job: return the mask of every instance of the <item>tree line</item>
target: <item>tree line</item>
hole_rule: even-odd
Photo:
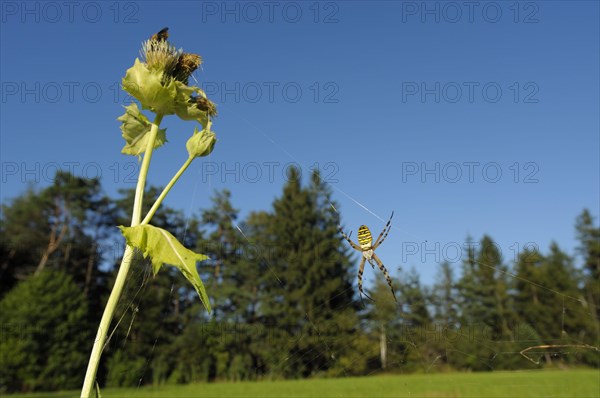
[[[388,285],[378,271],[374,285],[368,288],[375,302],[358,298],[356,283],[358,258],[339,234],[340,217],[330,191],[317,172],[304,184],[295,169],[268,211],[254,211],[241,220],[229,191],[215,192],[211,207],[187,218],[181,211],[163,206],[152,223],[173,233],[187,247],[211,257],[198,265],[214,311],[207,315],[191,285],[175,270],[152,276],[150,263],[140,258],[127,284],[98,375],[100,384],[111,387],[152,384],[368,375],[379,372],[428,372],[458,370],[478,371],[600,365],[600,231],[588,210],[583,210],[574,223],[579,244],[577,253],[565,253],[555,242],[544,252],[526,249],[511,264],[503,259],[492,238],[486,235],[470,248],[460,264],[440,263],[436,281],[430,286],[422,284],[415,269],[394,270],[398,268],[388,260],[398,303],[392,299]],[[117,270],[124,243],[115,226],[129,224],[134,191],[123,189],[115,199],[104,194],[99,179],[84,179],[59,171],[51,186],[41,189],[31,188],[2,207],[0,236],[0,392],[80,388],[95,329]],[[150,186],[145,197],[156,197],[162,189]]]

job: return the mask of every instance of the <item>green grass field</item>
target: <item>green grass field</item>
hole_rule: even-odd
[[[101,392],[103,398],[130,397],[295,397],[600,397],[600,371],[596,370],[549,370],[547,371],[525,371],[482,373],[458,373],[378,376],[354,378],[326,379],[317,379],[293,381],[193,384],[184,386],[146,387],[139,389],[106,389]],[[50,397],[57,398],[78,397],[78,391],[70,392],[21,395],[14,395],[11,397]]]

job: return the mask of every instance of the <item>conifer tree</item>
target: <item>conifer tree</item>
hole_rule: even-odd
[[[510,327],[514,324],[516,316],[512,311],[511,298],[509,294],[508,268],[502,263],[501,252],[493,240],[489,236],[484,235],[478,246],[472,245],[468,248],[467,257],[463,263],[463,273],[457,285],[460,303],[460,317],[462,338],[457,340],[456,349],[451,360],[455,366],[478,370],[498,369],[504,366],[503,358],[498,358],[497,353],[507,351],[506,346],[497,343],[509,339],[510,333]]]
[[[374,284],[371,290],[371,297],[376,301],[365,301],[367,309],[365,316],[368,326],[365,332],[371,336],[372,340],[377,342],[379,348],[378,353],[379,364],[378,368],[385,370],[390,368],[399,367],[401,360],[399,353],[405,349],[403,338],[404,329],[400,312],[400,307],[391,296],[389,287],[386,281],[382,278],[375,278]],[[393,282],[398,293],[396,280],[392,277]]]
[[[550,247],[550,251],[546,256],[530,251],[523,252],[516,265],[515,302],[520,322],[519,326],[520,336],[524,341],[521,348],[542,344],[551,345],[594,344],[595,339],[593,315],[587,306],[578,284],[578,274],[574,267],[572,258],[565,253],[553,242]],[[576,356],[562,356],[556,354],[555,358],[568,362],[576,360]],[[552,356],[549,351],[543,355],[547,363],[553,362]]]
[[[291,169],[282,196],[274,202],[274,210],[269,222],[268,234],[272,237],[274,258],[270,266],[274,274],[266,282],[267,292],[263,301],[263,313],[266,320],[274,326],[272,336],[277,352],[271,352],[271,360],[267,361],[274,364],[273,373],[294,377],[305,376],[336,370],[336,366],[345,363],[341,358],[347,353],[348,339],[352,339],[353,332],[357,325],[351,269],[352,267],[341,239],[337,233],[338,217],[327,209],[331,207],[330,194],[315,172],[309,189],[302,188],[298,169]]]
[[[0,300],[0,323],[3,327],[3,334],[0,340],[0,392],[13,391],[51,390],[75,388],[80,385],[80,373],[86,361],[84,351],[85,343],[90,335],[88,325],[87,305],[86,298],[71,276],[60,270],[45,269],[37,276],[20,283]]]
[[[585,279],[584,282],[585,298],[589,304],[592,313],[596,314],[596,333],[600,337],[600,327],[598,321],[600,318],[600,227],[594,226],[594,221],[592,216],[588,209],[584,209],[581,214],[577,217],[576,224],[577,237],[579,241],[578,252],[583,258],[584,275]]]
[[[492,337],[501,337],[508,332],[511,319],[508,310],[508,283],[506,278],[507,268],[503,265],[500,251],[494,241],[489,236],[484,235],[479,244],[478,249],[469,248],[468,258],[463,262],[463,274],[458,284],[459,292],[462,300],[461,305],[461,312],[463,323],[480,323],[490,329]]]
[[[209,209],[202,211],[202,225],[206,226],[208,231],[204,240],[196,244],[199,252],[205,253],[211,257],[210,261],[203,262],[202,267],[203,274],[207,277],[207,289],[214,292],[213,316],[218,320],[222,318],[241,321],[246,308],[245,292],[241,288],[244,282],[243,273],[244,271],[240,265],[241,260],[244,254],[244,239],[237,227],[238,210],[234,208],[231,202],[231,193],[227,190],[216,192],[212,198],[213,206]]]
[[[543,306],[545,305],[542,301],[545,295],[541,291],[545,289],[535,281],[541,281],[541,277],[544,258],[538,251],[526,248],[520,253],[515,266],[515,278],[513,284],[514,291],[513,295],[518,321],[519,334],[517,337],[531,344],[543,344],[539,332],[544,332],[543,325],[546,321],[547,315],[544,311]]]
[[[215,376],[226,379],[237,380],[253,378],[260,372],[259,360],[254,348],[254,336],[248,331],[253,330],[257,320],[256,315],[261,285],[260,265],[261,259],[265,254],[260,244],[256,244],[253,240],[254,234],[250,231],[243,232],[242,228],[247,229],[243,222],[238,222],[238,210],[234,208],[231,202],[231,192],[224,190],[215,194],[213,198],[213,207],[202,212],[202,224],[209,227],[209,232],[199,245],[198,250],[210,256],[212,260],[202,263],[201,271],[205,278],[208,290],[214,292],[212,296],[214,313],[212,325],[219,330],[222,338],[218,345],[208,349],[215,354],[211,357],[214,362],[215,369],[220,369]]]
[[[16,198],[8,205],[2,205],[2,231],[5,256],[0,259],[0,295],[11,288],[17,280],[23,280],[31,275],[39,273],[47,267],[63,270],[72,274],[76,282],[88,294],[97,293],[97,285],[103,283],[101,273],[98,269],[102,254],[98,245],[108,236],[109,226],[113,223],[112,213],[108,199],[102,194],[99,179],[88,179],[74,176],[67,172],[59,171],[54,177],[53,184],[41,190],[28,189],[26,193]]]
[[[433,304],[435,313],[433,319],[443,327],[453,327],[457,325],[458,320],[458,316],[456,284],[452,267],[449,262],[445,261],[440,264],[436,282],[433,287],[432,291],[431,300]]]

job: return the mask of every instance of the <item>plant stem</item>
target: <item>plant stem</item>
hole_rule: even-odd
[[[142,164],[137,184],[132,217],[132,226],[140,224],[143,199],[145,188],[146,178],[156,138],[158,131],[158,127],[162,120],[163,115],[157,115],[149,133],[149,137]]]
[[[163,190],[144,219],[141,222],[142,225],[149,223],[149,222],[168,193],[173,186],[178,180],[185,170],[187,169],[194,159],[194,157],[189,157],[186,161],[174,176]]]
[[[94,342],[81,393],[81,398],[90,398],[93,389],[98,367],[109,329],[117,304],[119,300],[133,259],[134,251],[133,247],[127,246],[112,290],[102,316]],[[131,226],[135,226],[140,223],[144,192],[146,179],[155,142],[158,132],[158,128],[162,120],[163,115],[157,115],[154,122],[151,127],[136,189]]]

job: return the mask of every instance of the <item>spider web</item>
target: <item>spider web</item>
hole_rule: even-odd
[[[532,339],[532,344],[519,351],[497,351],[495,345],[504,341],[491,341],[459,333],[461,337],[473,339],[494,353],[492,360],[501,355],[515,355],[534,363],[539,364],[539,358],[537,361],[530,356],[536,354],[540,356],[548,354],[558,356],[564,356],[577,354],[584,350],[600,351],[598,347],[576,342],[572,343],[572,338],[567,345],[562,337],[566,335],[565,328],[565,316],[567,309],[574,311],[573,307],[567,307],[566,300],[578,303],[584,303],[583,299],[569,295],[536,282],[522,277],[496,266],[475,260],[479,265],[490,268],[511,278],[518,279],[526,283],[547,291],[562,298],[561,319],[561,328],[563,336],[555,341],[556,344],[536,345]],[[310,171],[311,169],[265,132],[241,115],[237,114],[230,108],[228,110],[271,143],[303,169],[303,171]],[[337,186],[324,181],[323,182],[350,200],[356,205],[385,224],[386,220],[359,200]],[[428,373],[442,357],[439,355],[432,359],[426,358],[417,350]],[[417,348],[418,342],[410,334],[404,337],[408,345]],[[330,361],[335,361],[335,355],[323,339],[323,345],[329,354]],[[446,357],[453,351],[460,351],[454,345],[446,344]],[[250,241],[235,222],[231,219],[232,223],[248,243],[252,243]],[[305,312],[305,317],[315,330],[318,331],[318,326]],[[596,317],[589,312],[579,310],[583,315],[597,321]],[[316,347],[296,358],[296,360],[301,360],[312,351],[316,349]],[[397,303],[401,319],[404,312],[401,303]],[[273,270],[273,275],[283,288],[283,283]],[[341,216],[333,203],[328,202],[332,209]],[[361,353],[365,356],[373,354],[372,349]],[[350,340],[344,347],[350,347],[354,341]],[[351,287],[338,294],[343,294],[355,287]],[[288,361],[290,357],[286,356],[280,361]],[[401,365],[401,363],[390,362],[389,365]],[[391,229],[399,230],[399,228],[392,224]],[[315,357],[311,362],[320,357],[319,352]],[[392,339],[388,338],[387,343],[393,343]],[[378,370],[373,370],[370,374],[378,372]],[[415,235],[408,233],[409,236],[416,237]],[[463,355],[472,355],[467,352]]]
[[[547,291],[562,298],[561,319],[561,328],[563,335],[551,344],[540,345],[532,338],[531,344],[520,350],[512,351],[502,351],[496,346],[504,341],[492,341],[486,338],[476,337],[462,330],[454,331],[458,337],[464,338],[482,346],[489,352],[493,353],[493,357],[477,359],[494,371],[493,361],[500,356],[517,356],[524,361],[539,364],[541,358],[547,355],[559,357],[578,355],[585,350],[600,352],[600,348],[579,342],[574,338],[565,339],[565,313],[575,310],[566,304],[570,302],[583,303],[582,298],[574,297],[490,264],[474,260],[478,265],[490,268],[509,277]],[[115,344],[114,337],[116,329],[120,328],[124,331],[118,338],[118,345],[125,350],[128,342],[129,334],[138,312],[143,310],[139,305],[153,274],[147,263],[140,266],[132,266],[133,274],[128,280],[125,291],[117,312],[122,314],[113,324],[107,343]],[[276,368],[285,362],[294,361],[312,363],[323,358],[321,350],[327,353],[327,361],[317,369],[331,367],[339,360],[335,352],[327,342],[326,338],[321,336],[318,321],[311,318],[306,311],[304,317],[317,336],[317,340],[320,344],[300,354],[289,354],[288,348],[306,336],[301,335],[298,340],[290,342],[288,347],[282,347],[280,359],[268,365]],[[412,349],[417,353],[417,359],[426,374],[437,372],[436,366],[441,363],[442,355],[437,355],[433,358],[425,356],[418,348],[422,342],[411,333],[405,333],[400,341],[386,336],[387,345],[404,343],[407,350]],[[306,172],[312,169],[302,162],[269,135],[229,107],[228,110],[291,159]],[[347,198],[357,206],[385,224],[386,220],[358,199],[337,186],[323,181],[335,191]],[[445,341],[444,353],[446,358],[455,354],[469,356],[473,354],[463,351],[450,341]],[[144,370],[139,378],[138,387],[141,386],[153,358],[154,351],[158,340],[157,336],[150,352],[146,355]],[[259,253],[262,261],[266,264],[271,276],[284,288],[284,284],[278,276],[276,270],[264,256]],[[194,209],[194,204],[197,200],[200,182],[196,180],[190,202],[190,210]],[[359,353],[363,357],[378,357],[380,347],[367,349]],[[249,238],[235,221],[230,218],[231,223],[247,243],[252,244]],[[352,338],[337,348],[342,350],[353,346],[357,338]],[[388,368],[399,367],[403,364],[399,358],[393,361],[388,360]],[[396,303],[401,320],[407,312],[402,303]],[[589,312],[581,311],[585,316],[597,322],[595,316]],[[337,294],[342,295],[357,288],[353,285]],[[329,202],[331,209],[341,216],[334,204]],[[337,308],[340,312],[353,304],[347,304]],[[209,174],[207,191],[211,191],[212,185]],[[374,369],[368,375],[379,373],[382,369]],[[403,229],[403,233],[413,237],[419,238]],[[350,376],[342,366],[342,375]],[[391,229],[401,230],[392,223]],[[173,292],[174,285],[172,285],[169,300]],[[398,277],[391,275],[396,283]]]

